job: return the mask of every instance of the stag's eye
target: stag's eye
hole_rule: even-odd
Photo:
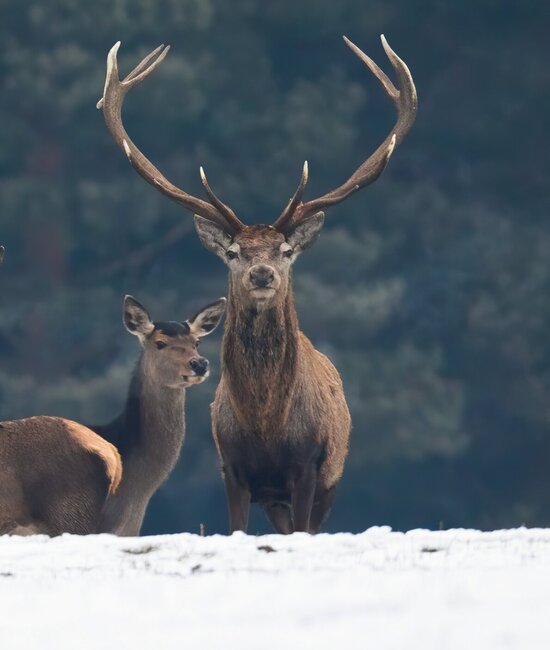
[[[236,251],[232,250],[228,250],[226,253],[228,259],[232,260],[238,258],[238,254]]]
[[[288,249],[283,251],[283,256],[287,258],[291,258],[293,254],[293,249]]]
[[[167,345],[165,342],[161,341],[157,341],[156,344],[157,349],[159,349],[159,350],[167,347]]]

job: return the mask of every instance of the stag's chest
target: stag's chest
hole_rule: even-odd
[[[303,407],[299,394],[295,393],[291,399],[282,401],[279,405],[275,404],[272,409],[267,409],[265,404],[255,405],[248,404],[246,409],[241,409],[239,404],[235,405],[230,393],[220,385],[212,410],[213,435],[220,451],[225,450],[227,454],[234,454],[245,460],[248,465],[262,467],[282,465],[288,465],[289,459],[300,456],[302,450],[320,442],[321,437],[319,428]]]
[[[253,444],[262,444],[267,450],[283,441],[301,440],[311,427],[311,422],[305,422],[303,417],[304,413],[299,392],[295,390],[295,382],[279,382],[278,386],[267,386],[263,383],[249,386],[237,386],[235,382],[221,381],[212,410],[212,417],[214,434],[228,440],[248,440]]]

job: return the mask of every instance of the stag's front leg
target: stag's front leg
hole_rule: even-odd
[[[230,534],[236,531],[247,531],[251,495],[249,489],[242,480],[240,480],[238,474],[233,467],[225,466],[223,472],[229,512],[229,530]]]
[[[296,478],[292,491],[292,504],[294,527],[294,532],[308,532],[310,527],[310,520],[317,480],[317,469],[315,463],[310,461],[303,468]]]

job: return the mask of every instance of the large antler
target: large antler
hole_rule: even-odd
[[[160,191],[192,212],[219,224],[232,233],[239,232],[244,226],[232,210],[218,199],[210,188],[201,168],[201,178],[211,203],[205,201],[188,194],[171,183],[145,156],[132,141],[123,126],[121,112],[125,95],[156,69],[164,59],[171,47],[161,45],[148,55],[121,82],[118,75],[117,53],[121,42],[117,42],[108,53],[106,78],[103,96],[97,104],[97,109],[102,108],[106,124],[119,148],[123,150],[134,169],[149,183]]]
[[[284,232],[291,225],[325,208],[343,201],[354,192],[374,182],[383,172],[396,145],[400,144],[410,129],[415,120],[417,109],[417,96],[413,79],[407,66],[390,47],[383,34],[381,40],[385,51],[397,75],[399,90],[373,60],[348,39],[344,37],[345,43],[365,64],[379,80],[397,108],[398,114],[396,124],[384,141],[378,148],[353,174],[344,184],[319,198],[304,203],[300,203],[307,178],[307,162],[305,165],[300,184],[295,194],[281,215],[273,225],[279,230]]]

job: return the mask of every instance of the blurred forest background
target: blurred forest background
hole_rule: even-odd
[[[120,411],[139,345],[121,326],[122,294],[133,293],[158,320],[185,319],[197,308],[226,292],[226,272],[220,261],[203,249],[192,229],[191,216],[140,180],[113,142],[95,105],[102,93],[107,51],[120,38],[119,64],[123,75],[160,42],[173,45],[166,62],[126,101],[125,124],[135,141],[173,182],[202,197],[198,168],[203,164],[216,191],[247,222],[272,222],[297,185],[304,158],[310,163],[309,199],[338,185],[383,141],[396,116],[380,84],[341,42],[345,33],[388,71],[392,71],[378,39],[381,32],[412,70],[419,93],[419,120],[377,183],[329,212],[321,239],[295,266],[295,285],[302,330],[333,360],[343,376],[354,423],[350,456],[328,530],[360,531],[373,524],[412,527],[550,525],[550,254],[548,121],[550,110],[549,22],[547,2],[497,0],[332,1],[234,0],[49,0],[45,2],[0,0],[0,239],[8,251],[0,276],[0,414],[3,419],[39,414],[59,414],[86,422],[108,421]],[[226,531],[225,499],[209,425],[209,405],[217,382],[220,329],[201,348],[216,370],[208,383],[187,392],[187,439],[176,471],[151,504],[144,532],[197,531],[203,521],[208,533]],[[260,514],[255,513],[250,532],[270,530]]]

